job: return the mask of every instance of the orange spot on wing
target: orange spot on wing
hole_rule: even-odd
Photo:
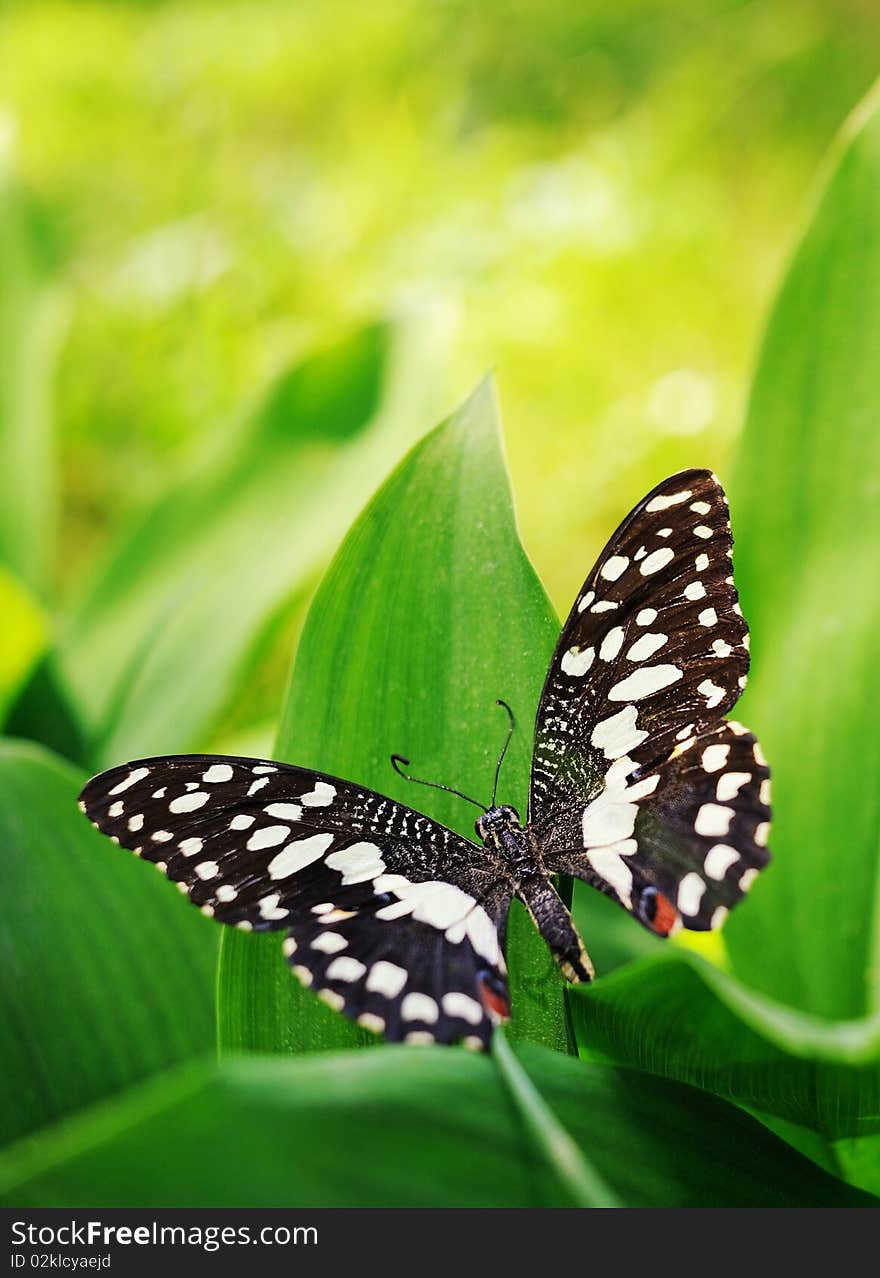
[[[662,936],[668,936],[679,922],[679,913],[668,897],[658,892],[656,896],[656,913],[650,925],[652,930]]]
[[[509,1000],[501,993],[491,987],[484,976],[478,979],[478,988],[481,1002],[489,1015],[496,1018],[508,1019],[510,1014]]]

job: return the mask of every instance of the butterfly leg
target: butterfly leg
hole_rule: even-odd
[[[537,874],[525,877],[521,882],[517,894],[526,907],[536,926],[550,948],[558,965],[568,980],[574,982],[591,982],[595,975],[594,967],[567,908],[548,878],[543,875]]]

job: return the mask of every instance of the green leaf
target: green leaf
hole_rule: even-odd
[[[880,663],[877,659],[880,607],[877,579],[877,547],[880,543],[880,209],[880,115],[869,103],[844,130],[830,175],[776,303],[764,342],[732,489],[737,575],[752,633],[754,676],[740,715],[761,737],[774,774],[773,864],[725,930],[735,972],[752,986],[783,1002],[824,1017],[854,1018],[880,1009],[878,990],[880,776]]]
[[[202,747],[219,714],[247,675],[244,664],[256,637],[275,612],[308,580],[379,477],[386,458],[412,430],[425,389],[396,372],[400,354],[390,349],[390,333],[382,326],[372,326],[288,372],[210,458],[199,457],[190,473],[160,498],[112,556],[71,619],[61,643],[62,668],[94,739],[93,762],[107,765],[128,757]]]
[[[456,1050],[389,1048],[381,1052],[345,1053],[293,1060],[247,1057],[186,1067],[87,1113],[45,1136],[41,1144],[12,1148],[0,1162],[0,1193],[6,1206],[157,1207],[171,1203],[193,1207],[458,1206],[535,1207],[572,1205],[572,1198],[554,1163],[533,1142],[491,1059]],[[624,1205],[643,1207],[718,1206],[877,1206],[877,1200],[841,1184],[782,1143],[747,1115],[705,1094],[673,1083],[577,1061],[538,1047],[522,1046],[518,1064],[567,1131],[598,1186]]]
[[[317,593],[299,646],[277,745],[277,757],[349,778],[406,802],[472,838],[474,810],[454,796],[409,786],[389,766],[393,752],[406,753],[418,775],[450,784],[486,801],[491,793],[493,767],[507,724],[494,699],[504,697],[520,717],[502,776],[501,794],[525,813],[533,715],[559,626],[518,540],[492,390],[485,383],[462,408],[414,449],[355,523]],[[362,1040],[362,1034],[326,1009],[288,977],[277,941],[256,947],[253,937],[230,933],[223,937],[220,980],[220,1040],[229,1047],[262,1050],[313,1050]],[[560,977],[546,947],[518,906],[511,914],[509,948],[514,1032],[566,1050],[568,1040]]]
[[[671,951],[663,957],[629,965],[589,988],[573,990],[570,1005],[577,1034],[590,1056],[638,1068],[695,1085],[750,1108],[812,1128],[830,1138],[880,1132],[880,1017],[843,1022],[826,1022],[770,1000],[693,955]]]
[[[0,880],[3,884],[4,924],[0,934],[0,1053],[5,1081],[0,1093],[0,1142],[18,1138],[149,1075],[209,1049],[215,1041],[214,990],[217,939],[212,925],[187,906],[159,875],[97,834],[77,809],[76,798],[82,779],[72,768],[33,745],[0,740]]]
[[[66,299],[54,279],[56,253],[47,221],[36,203],[25,191],[0,175],[0,557],[34,592],[46,594],[55,553],[57,499],[51,395],[57,353],[66,328],[68,309]]]

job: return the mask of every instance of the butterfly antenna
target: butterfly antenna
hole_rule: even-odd
[[[509,724],[507,736],[497,761],[494,778],[491,806],[495,806],[500,773],[503,762],[516,726],[516,722],[514,714],[508,703],[501,699],[497,699],[495,704],[504,708],[509,716]]]
[[[392,767],[405,780],[417,784],[451,793],[485,812],[489,810],[482,804],[454,788],[443,784],[416,778],[403,770],[404,767],[409,768],[410,760],[398,754],[390,755]]]

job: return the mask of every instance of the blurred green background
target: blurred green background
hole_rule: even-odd
[[[726,972],[672,946],[663,953],[611,903],[585,889],[575,904],[604,979],[568,1001],[582,1050],[623,1066],[681,1081],[745,1108],[828,1171],[880,1190],[876,791],[876,598],[851,583],[876,576],[880,114],[867,105],[826,162],[830,142],[880,69],[880,8],[866,0],[621,0],[617,3],[195,3],[6,3],[0,10],[0,809],[0,855],[15,905],[0,929],[0,1055],[10,1062],[4,1139],[23,1139],[0,1165],[0,1195],[24,1184],[22,1201],[105,1201],[119,1161],[95,1136],[90,1107],[112,1096],[127,1130],[140,1081],[197,1058],[247,1119],[252,1094],[278,1107],[309,1095],[309,1061],[279,1061],[268,1093],[255,1062],[214,1063],[218,1015],[223,1050],[299,1052],[348,1044],[353,1031],[308,994],[292,1016],[293,987],[277,950],[226,941],[217,981],[217,929],[86,827],[73,803],[84,774],[128,757],[200,749],[294,757],[390,789],[389,751],[410,750],[423,772],[473,789],[489,774],[498,729],[489,704],[505,694],[528,716],[556,625],[519,552],[488,394],[408,459],[405,503],[393,479],[378,494],[373,532],[403,538],[409,573],[375,556],[357,523],[314,603],[288,698],[283,686],[315,584],[358,513],[412,444],[495,369],[522,538],[561,613],[625,510],[677,467],[712,465],[730,486],[740,587],[757,657],[742,716],[763,740],[774,767],[774,866],[708,953]],[[701,1115],[683,1092],[681,1130],[662,1130],[671,1097],[634,1123],[625,1078],[607,1073],[624,1115],[608,1162],[614,1185],[645,1163],[652,1184],[620,1191],[639,1206],[701,1201],[704,1172],[693,1151],[722,1149],[705,1201],[814,1201],[786,1149],[738,1145],[743,1185],[730,1187],[730,1106]],[[154,1201],[177,1116],[162,1110],[155,1147],[132,1137],[119,1202]],[[451,1112],[437,1074],[435,1143],[422,1180],[389,1144],[387,1200],[433,1190]],[[591,1159],[609,1107],[581,1101],[599,1073],[570,1074],[580,1141]],[[453,1052],[443,1066],[460,1095],[487,1065]],[[397,1086],[424,1103],[422,1063],[401,1057]],[[559,1004],[558,988],[523,966],[512,985]],[[74,1115],[82,1141],[59,1164],[54,1125]],[[349,1168],[345,1140],[361,1140],[356,1104],[327,1158]],[[288,1166],[272,1191],[254,1181],[256,1200],[290,1194],[300,1169]],[[493,642],[485,598],[504,598],[507,629]],[[553,1037],[518,1006],[514,1022],[538,1043]],[[80,1190],[80,1152],[95,1150],[97,1180]],[[812,189],[824,163],[833,176],[808,225]],[[695,1184],[670,1180],[666,1150],[676,1151]],[[526,775],[529,742],[520,735],[508,765]],[[779,293],[756,379],[751,376],[771,300]],[[634,1124],[651,1149],[623,1161]],[[552,1092],[557,1060],[530,1058]],[[178,1148],[200,1147],[203,1133],[183,1126]],[[385,1134],[388,1079],[374,1097]],[[337,654],[350,643],[358,654],[337,677]],[[373,1078],[368,1051],[349,1077]]]
[[[442,368],[423,426],[456,404],[488,366],[496,367],[524,539],[559,609],[567,606],[593,555],[625,508],[663,472],[694,463],[723,469],[742,415],[745,387],[765,310],[821,156],[840,120],[868,87],[880,61],[880,10],[869,0],[617,0],[607,3],[301,0],[295,3],[206,3],[8,3],[0,17],[0,165],[19,181],[30,205],[36,269],[56,273],[68,308],[53,405],[62,446],[62,554],[51,570],[70,596],[123,524],[161,489],[186,455],[299,351],[379,315],[423,325]]]

